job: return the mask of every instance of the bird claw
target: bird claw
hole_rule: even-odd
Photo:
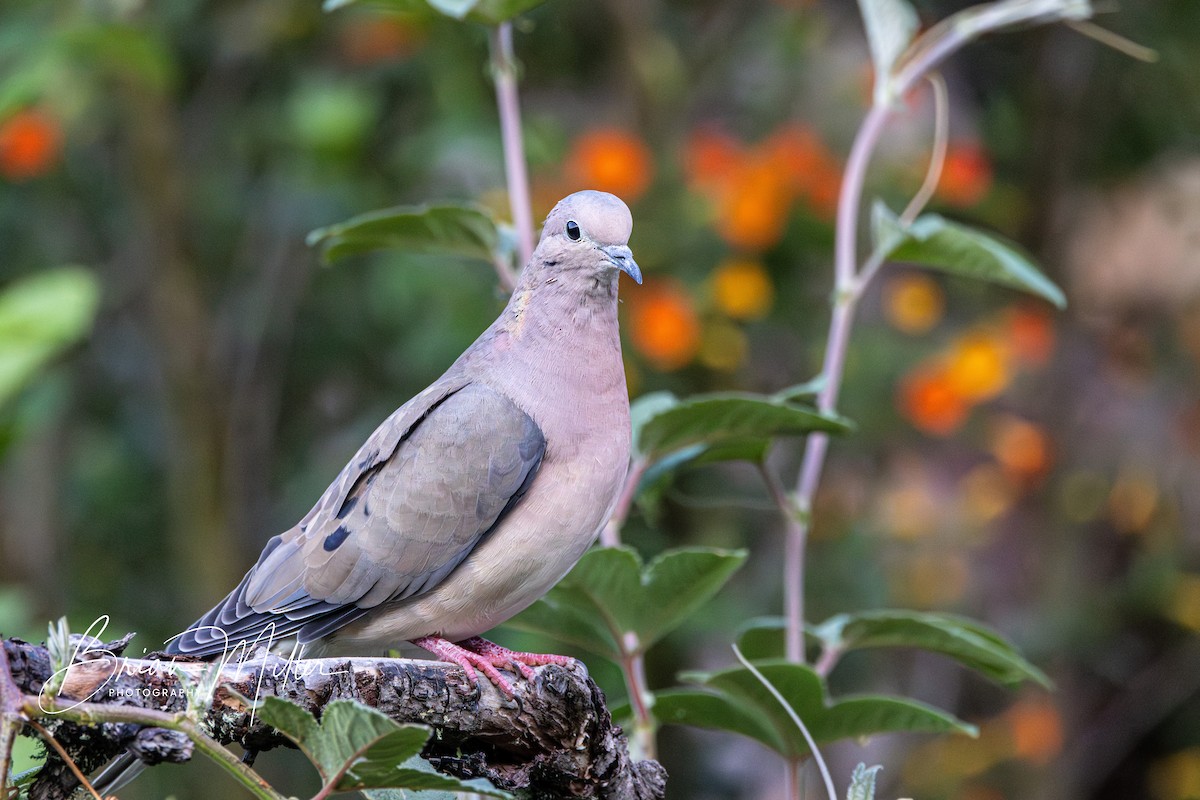
[[[569,667],[575,663],[575,659],[564,656],[513,651],[480,637],[474,637],[455,643],[440,637],[425,637],[413,640],[414,644],[427,650],[439,658],[462,667],[470,683],[478,689],[477,668],[510,700],[516,697],[513,685],[496,668],[513,668],[527,681],[533,683],[536,679],[536,673],[532,667],[553,664]]]

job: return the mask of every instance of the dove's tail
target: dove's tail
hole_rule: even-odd
[[[101,797],[109,797],[129,784],[146,768],[146,764],[130,751],[127,750],[102,767],[90,780],[93,786]]]

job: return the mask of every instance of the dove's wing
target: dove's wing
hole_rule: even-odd
[[[201,656],[217,654],[238,643],[297,635],[302,644],[339,629],[384,601],[402,599],[426,592],[445,578],[530,488],[545,452],[545,437],[531,418],[510,400],[482,383],[434,386],[400,409],[372,435],[307,516],[296,527],[270,540],[255,566],[229,596],[171,645],[172,651]]]

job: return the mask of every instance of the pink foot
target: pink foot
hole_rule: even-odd
[[[442,660],[462,667],[468,679],[474,686],[478,687],[477,667],[502,692],[510,699],[516,695],[511,684],[496,668],[515,666],[526,680],[533,681],[536,676],[531,666],[554,664],[569,666],[575,662],[573,658],[550,654],[538,654],[512,651],[480,637],[474,637],[455,643],[441,637],[431,636],[412,640],[412,643],[428,651]]]

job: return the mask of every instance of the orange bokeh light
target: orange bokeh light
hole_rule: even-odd
[[[1063,724],[1060,713],[1049,701],[1031,700],[1020,701],[1006,713],[1012,738],[1014,752],[1017,757],[1024,758],[1039,764],[1045,764],[1052,760],[1062,749],[1064,738]]]
[[[899,388],[898,406],[902,414],[917,428],[927,433],[943,436],[953,433],[964,423],[970,410],[970,404],[957,390],[949,373],[941,364],[919,367],[903,379]]]
[[[1052,315],[1048,310],[1028,305],[1022,305],[1010,309],[1005,315],[1005,336],[1018,360],[1029,365],[1039,366],[1048,362],[1054,350],[1056,339]]]
[[[684,153],[684,167],[688,184],[696,191],[714,196],[720,193],[722,187],[729,182],[740,168],[745,156],[744,148],[736,139],[719,131],[707,129],[702,129],[693,133],[686,142]]]
[[[647,283],[630,301],[630,336],[635,349],[659,370],[668,371],[683,367],[692,361],[700,346],[701,325],[691,298],[681,284],[666,279]]]
[[[370,15],[357,17],[348,21],[339,34],[340,48],[346,59],[352,65],[363,66],[401,61],[413,55],[424,44],[426,37],[425,29],[414,22],[395,16]]]
[[[721,198],[716,223],[719,232],[730,245],[752,252],[761,252],[777,244],[782,238],[794,196],[794,192],[787,175],[776,168],[769,160],[757,158],[740,170]]]
[[[972,141],[949,143],[936,194],[944,202],[950,205],[960,207],[970,207],[980,202],[991,189],[993,181],[993,169],[989,158],[980,144]]]
[[[992,332],[978,331],[963,336],[954,346],[947,361],[948,379],[956,393],[970,401],[976,402],[992,398],[1008,387],[1012,375],[1010,352],[1003,341]]]
[[[732,137],[711,129],[702,129],[692,134],[685,147],[684,166],[689,187],[713,201],[715,222],[719,234],[733,247],[749,252],[762,252],[778,244],[784,234],[789,215],[797,200],[803,200],[812,213],[829,220],[835,213],[841,185],[841,165],[812,128],[796,122],[782,126],[754,147],[747,147]]]
[[[602,128],[586,132],[575,141],[567,160],[569,177],[583,187],[614,193],[627,202],[634,202],[648,189],[653,176],[653,159],[647,146],[638,138],[629,132],[613,128]]]
[[[36,109],[28,109],[16,113],[0,124],[0,174],[13,181],[27,180],[45,174],[59,157],[62,141],[62,134],[58,122],[43,111]]]
[[[1005,416],[998,419],[994,424],[991,435],[991,449],[997,461],[1006,472],[1015,477],[1026,479],[1036,478],[1048,471],[1051,461],[1051,447],[1048,437],[1041,428],[1025,420],[1011,416]]]

